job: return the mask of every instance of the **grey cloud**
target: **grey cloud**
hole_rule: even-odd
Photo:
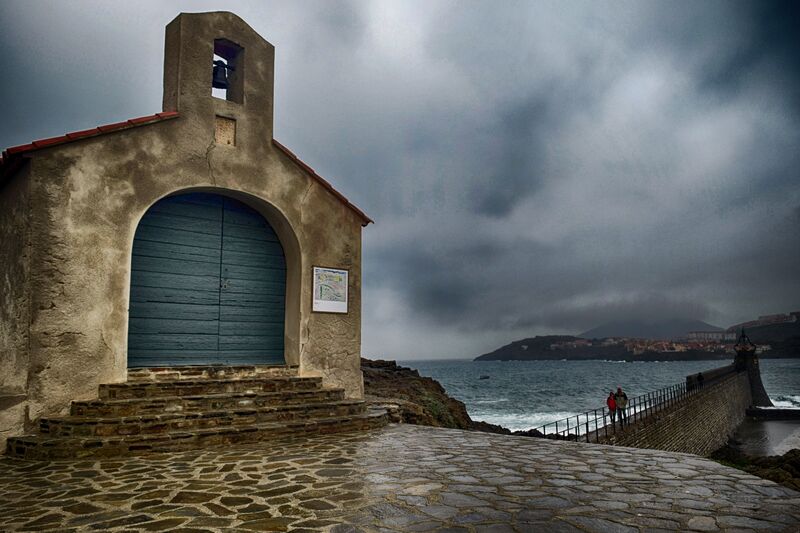
[[[538,95],[528,100],[511,106],[500,115],[499,123],[487,136],[487,141],[490,145],[482,159],[485,175],[477,177],[471,191],[471,199],[477,213],[488,216],[502,218],[509,214],[519,200],[536,190],[538,184],[544,179],[543,154],[548,142],[548,135],[553,127],[553,120],[550,104],[546,99]]]
[[[396,357],[475,355],[518,337],[554,332],[574,334],[614,318],[698,318],[724,326],[762,314],[800,309],[800,249],[796,245],[800,213],[800,105],[800,56],[796,4],[791,2],[481,2],[278,2],[234,2],[230,7],[276,47],[276,135],[378,222],[364,229],[364,353]],[[187,5],[176,2],[138,2],[134,5],[87,2],[11,2],[0,3],[0,70],[8,75],[0,87],[3,116],[0,144],[8,146],[160,110],[162,27]],[[216,9],[212,2],[191,3],[191,10]]]

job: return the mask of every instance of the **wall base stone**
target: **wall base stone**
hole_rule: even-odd
[[[725,444],[745,417],[747,409],[752,403],[750,383],[746,372],[741,372],[724,379],[690,396],[682,403],[676,404],[647,417],[616,435],[598,438],[600,443],[639,448],[689,453],[706,456],[714,452]]]

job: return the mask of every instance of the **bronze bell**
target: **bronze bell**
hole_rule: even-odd
[[[215,60],[213,64],[212,87],[219,89],[228,89],[227,66],[224,62],[220,60]]]

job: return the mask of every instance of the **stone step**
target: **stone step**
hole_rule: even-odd
[[[229,379],[213,379],[181,380],[158,382],[136,382],[113,384],[100,384],[99,389],[99,399],[124,399],[170,397],[179,396],[195,396],[211,394],[234,393],[253,393],[286,391],[319,390],[321,386],[321,377],[297,377],[286,377]]]
[[[154,414],[200,412],[247,408],[259,408],[280,405],[306,404],[344,400],[344,389],[320,389],[314,390],[285,391],[258,393],[227,393],[190,396],[182,396],[112,400],[73,401],[70,410],[70,416],[115,417]]]
[[[194,413],[171,413],[109,418],[75,417],[41,418],[39,424],[40,435],[63,438],[99,436],[103,437],[170,433],[229,426],[238,427],[274,422],[284,422],[314,418],[326,418],[352,416],[365,413],[365,403],[360,400],[343,400],[337,402],[272,406],[258,409],[254,408]]]
[[[379,428],[387,424],[386,410],[371,410],[365,413],[356,415],[281,422],[273,422],[239,427],[225,426],[187,432],[183,431],[158,434],[109,437],[65,438],[55,438],[48,436],[29,436],[8,438],[6,454],[22,458],[40,460],[75,459],[93,457],[115,457],[153,452],[179,451],[203,448],[209,446],[226,446],[235,444],[349,431],[358,431]]]
[[[231,379],[264,378],[296,376],[298,371],[298,366],[278,365],[240,365],[236,366],[216,365],[189,365],[185,366],[157,367],[145,367],[128,369],[127,382],[151,382],[206,379]]]

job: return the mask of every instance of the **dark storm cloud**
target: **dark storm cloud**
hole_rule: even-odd
[[[503,217],[508,215],[517,202],[535,190],[537,185],[543,178],[543,170],[540,166],[543,160],[542,153],[548,142],[548,134],[552,127],[552,118],[550,104],[546,99],[537,95],[532,99],[514,105],[500,113],[498,124],[492,132],[492,145],[483,159],[487,167],[485,176],[478,176],[470,191],[471,199],[477,213],[493,217]]]
[[[800,112],[800,53],[800,32],[796,31],[800,24],[800,4],[790,0],[764,2],[750,2],[742,4],[743,14],[750,23],[751,32],[748,39],[744,40],[731,56],[708,69],[703,81],[713,87],[724,91],[737,90],[747,83],[750,76],[756,75],[770,78],[772,83],[778,83],[787,87],[787,95],[795,108],[795,112]]]
[[[236,2],[220,6],[216,2],[58,3],[10,1],[0,4],[0,67],[6,75],[0,91],[4,119],[0,143],[7,146],[160,110],[162,28],[180,11],[230,9],[276,46],[276,135],[378,222],[365,229],[363,250],[364,354],[399,358],[476,355],[517,338],[544,333],[577,333],[611,320],[693,318],[726,325],[758,315],[800,309],[800,248],[796,244],[800,218],[800,138],[798,6],[792,2],[457,2]]]

